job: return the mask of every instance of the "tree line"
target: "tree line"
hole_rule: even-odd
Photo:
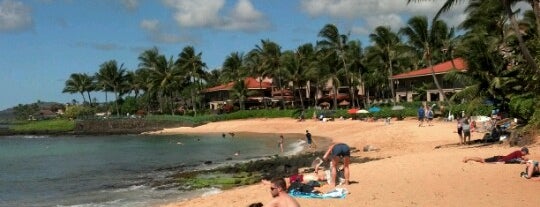
[[[240,109],[244,109],[244,102],[250,93],[244,86],[243,80],[247,77],[271,77],[278,90],[290,89],[300,101],[298,109],[317,105],[317,99],[300,94],[300,89],[308,85],[320,91],[331,80],[333,94],[337,94],[340,86],[349,86],[351,107],[365,106],[367,99],[356,94],[355,87],[363,88],[367,97],[391,99],[395,96],[395,87],[390,78],[396,74],[427,67],[431,69],[434,87],[443,95],[440,82],[433,69],[433,64],[461,57],[467,62],[467,71],[463,73],[453,72],[445,76],[445,80],[460,81],[469,85],[464,90],[442,100],[449,104],[466,102],[472,105],[482,104],[487,100],[493,101],[516,117],[540,124],[540,114],[537,110],[540,91],[538,61],[540,48],[539,27],[540,13],[538,0],[519,1],[501,0],[474,0],[466,1],[448,0],[434,19],[423,16],[412,16],[404,27],[396,31],[386,26],[376,27],[369,36],[370,46],[363,47],[359,40],[350,39],[350,35],[342,33],[334,24],[327,24],[319,32],[317,42],[299,45],[295,50],[283,50],[278,43],[268,39],[262,40],[249,52],[231,52],[224,60],[221,68],[209,70],[202,58],[202,52],[197,52],[193,46],[186,46],[175,56],[165,56],[155,47],[140,53],[138,68],[129,70],[115,60],[103,62],[95,74],[73,73],[65,83],[64,93],[80,93],[82,102],[92,106],[97,104],[91,93],[102,92],[115,94],[111,108],[118,116],[122,111],[120,105],[130,99],[134,100],[139,108],[157,112],[175,114],[181,106],[195,115],[207,104],[202,102],[201,91],[206,88],[230,82],[236,82],[230,98],[238,102]],[[466,11],[467,17],[457,28],[449,27],[446,22],[437,17],[459,2],[468,4]],[[518,2],[529,2],[532,10],[524,11],[523,17],[518,19],[511,6]],[[425,90],[428,86],[415,86],[414,90]],[[334,96],[332,107],[338,106],[336,95]],[[286,103],[280,102],[284,109]]]

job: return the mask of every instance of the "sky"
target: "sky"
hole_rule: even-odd
[[[368,35],[378,26],[389,26],[395,31],[404,26],[409,18],[416,15],[424,15],[431,19],[444,2],[440,0],[407,4],[407,0],[0,0],[0,86],[3,90],[0,96],[0,111],[21,104],[27,104],[41,101],[67,103],[74,99],[81,102],[83,98],[78,94],[62,93],[66,81],[72,73],[86,73],[94,76],[101,64],[114,59],[128,70],[135,71],[139,63],[138,56],[145,50],[157,47],[160,53],[175,59],[185,46],[193,46],[197,53],[201,52],[203,61],[207,64],[209,70],[220,68],[226,57],[233,52],[247,53],[263,40],[270,40],[279,44],[283,50],[293,50],[304,43],[314,43],[321,39],[316,35],[327,24],[335,24],[341,34],[349,34],[349,40],[361,40],[363,48],[370,45]],[[465,17],[463,10],[466,4],[459,4],[442,17],[449,25],[458,25]],[[100,101],[104,101],[104,94],[92,93]]]

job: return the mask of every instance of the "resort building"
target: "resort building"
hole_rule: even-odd
[[[431,68],[427,67],[421,69],[398,74],[391,77],[392,83],[394,83],[395,89],[395,102],[412,102],[416,96],[422,95],[424,94],[419,94],[413,89],[416,87],[429,86],[426,90],[426,100],[423,100],[429,102],[443,100],[442,96],[434,83]],[[452,61],[448,61],[434,65],[433,69],[437,79],[446,97],[449,97],[455,93],[461,91],[465,86],[464,84],[458,81],[448,81],[444,80],[443,76],[453,70],[456,70],[462,72],[466,71],[467,66],[462,58],[457,58]]]
[[[263,105],[267,101],[271,101],[272,89],[272,79],[264,78],[266,79],[257,79],[252,77],[248,77],[244,79],[245,86],[248,91],[254,95],[247,97],[245,103],[247,108],[253,106],[259,106]],[[217,110],[222,109],[227,105],[234,105],[230,97],[232,91],[234,86],[235,82],[229,82],[229,83],[205,89],[201,92],[204,96],[204,100],[208,103],[211,110]]]
[[[295,107],[300,105],[300,93],[302,96],[302,100],[306,106],[312,105],[315,97],[318,106],[329,109],[333,104],[334,94],[332,90],[331,79],[327,82],[326,87],[318,88],[311,86],[298,87],[293,91],[289,85],[281,89],[274,84],[271,78],[266,78],[262,80],[259,78],[248,77],[244,79],[245,86],[248,91],[248,96],[244,102],[246,109],[267,107],[281,107],[280,101],[284,101],[286,107]],[[238,104],[236,100],[231,99],[231,95],[235,82],[229,82],[229,83],[205,89],[201,92],[204,98],[204,102],[208,104],[210,110],[223,110],[228,111],[228,107]],[[343,107],[347,108],[350,104],[351,100],[348,86],[342,86],[337,88],[338,94],[336,98],[338,103],[338,107]],[[353,88],[355,94],[361,90]],[[359,102],[359,100],[354,101]]]

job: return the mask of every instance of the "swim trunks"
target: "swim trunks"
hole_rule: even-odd
[[[342,144],[337,144],[333,147],[332,151],[332,155],[335,156],[345,157],[346,156],[350,156],[350,149],[348,145],[341,143]]]

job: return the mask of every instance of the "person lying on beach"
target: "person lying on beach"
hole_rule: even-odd
[[[349,146],[343,143],[338,143],[330,146],[323,157],[323,160],[331,160],[331,178],[330,182],[329,182],[332,187],[335,187],[336,183],[336,179],[338,170],[338,163],[340,159],[341,157],[343,161],[344,176],[345,180],[345,182],[344,180],[345,185],[349,185],[349,177],[350,171],[349,173],[350,155],[350,150]]]
[[[519,150],[517,150],[505,156],[495,156],[488,158],[484,159],[479,157],[464,157],[462,162],[466,163],[469,161],[474,161],[482,163],[526,163],[524,162],[528,160],[524,156],[528,155],[529,151],[527,147],[523,147]]]
[[[271,201],[264,205],[266,207],[300,207],[299,203],[292,197],[287,193],[287,189],[285,179],[281,178],[275,178],[271,180],[270,185],[270,191],[273,198]]]
[[[326,179],[326,175],[323,169],[323,172],[303,173],[303,171],[298,169],[297,167],[292,167],[290,176],[286,179],[286,183],[290,183],[289,184],[297,182],[302,183],[308,183],[311,181],[325,181]],[[265,185],[270,185],[271,181],[267,179],[262,179],[261,182]]]
[[[539,162],[537,161],[532,160],[528,160],[526,163],[526,167],[524,172],[521,172],[521,177],[523,177],[527,179],[530,179],[534,177],[534,180],[539,181],[540,181],[540,177],[536,177],[540,175]]]

